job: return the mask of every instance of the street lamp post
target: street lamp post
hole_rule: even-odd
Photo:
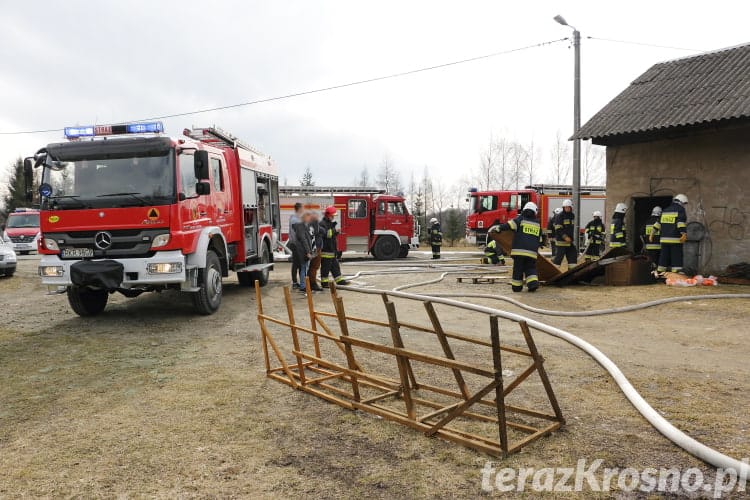
[[[572,195],[575,214],[574,227],[575,243],[577,248],[579,243],[581,215],[581,143],[580,139],[576,137],[573,143],[573,150]],[[570,27],[573,31],[574,63],[574,134],[578,133],[581,125],[580,112],[580,32],[573,26],[568,24],[562,16],[558,15],[553,18],[559,24]]]

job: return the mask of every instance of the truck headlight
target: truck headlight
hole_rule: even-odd
[[[160,234],[153,239],[151,246],[152,250],[154,248],[164,247],[163,246],[167,245],[170,239],[170,235],[168,234]]]
[[[147,272],[150,274],[174,274],[182,272],[182,263],[176,262],[174,263],[149,263],[147,267]]]
[[[44,246],[47,250],[54,251],[59,251],[59,247],[57,243],[54,239],[50,238],[43,238],[43,242]]]
[[[62,277],[64,273],[64,266],[39,266],[39,275],[43,277]]]

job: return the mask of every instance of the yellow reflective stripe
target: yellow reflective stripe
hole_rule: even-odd
[[[612,248],[616,248],[623,247],[626,245],[623,243],[611,243],[610,247]]]
[[[665,244],[663,243],[670,244],[680,244],[681,242],[679,237],[675,238],[676,237],[663,237],[660,239],[660,243]]]
[[[326,232],[327,238],[332,238],[333,236],[333,231],[332,229],[328,229],[327,234]]]
[[[511,285],[514,286],[523,286],[523,282],[518,280],[511,280]]]
[[[571,243],[563,240],[557,240],[556,242],[556,246],[563,247],[567,247],[571,246]]]
[[[345,280],[345,277],[343,276],[339,276],[335,278],[335,282],[338,283]]]
[[[334,258],[336,257],[335,253],[331,252],[321,252],[321,257],[324,258]]]
[[[517,229],[517,225],[515,221],[516,220],[511,220],[507,223],[510,228],[514,231]]]
[[[538,281],[538,277],[535,275],[529,275],[531,276],[527,276],[526,280],[527,284],[531,282],[533,282]]]
[[[646,245],[646,249],[649,250],[660,250],[660,244],[654,244],[650,243]]]
[[[677,224],[677,228],[686,228],[686,223],[684,222],[678,222]]]
[[[511,252],[511,256],[521,256],[533,258],[537,258],[537,252],[532,251],[524,249],[512,249]]]

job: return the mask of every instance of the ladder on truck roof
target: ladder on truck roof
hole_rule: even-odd
[[[240,147],[261,156],[265,156],[259,151],[230,133],[216,126],[207,127],[188,129],[183,130],[184,135],[202,143],[221,148],[229,147],[231,148]]]
[[[299,195],[312,194],[383,194],[387,192],[385,190],[373,187],[342,187],[320,186],[279,186],[279,193],[286,195],[301,194]]]
[[[542,194],[571,194],[572,190],[572,185],[540,184],[533,184],[524,188],[527,189],[533,189]],[[606,194],[606,186],[581,186],[580,190],[582,194]]]

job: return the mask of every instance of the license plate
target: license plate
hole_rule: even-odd
[[[61,250],[61,254],[63,258],[78,258],[93,257],[94,253],[92,248],[66,248]]]

